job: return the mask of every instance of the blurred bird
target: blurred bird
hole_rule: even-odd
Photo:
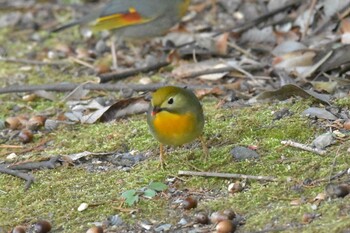
[[[110,30],[118,37],[117,41],[119,42],[124,39],[142,39],[155,37],[163,35],[172,27],[179,22],[186,12],[190,3],[190,0],[112,0],[101,8],[92,12],[92,13],[54,29],[50,32],[58,32],[76,25],[91,23],[92,30],[97,31],[106,30]],[[113,39],[112,43],[113,67],[117,68],[117,62],[115,50],[115,39]]]

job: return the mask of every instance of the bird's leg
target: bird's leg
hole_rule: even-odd
[[[160,144],[160,163],[159,165],[163,170],[165,166],[166,166],[164,152],[164,148],[163,144]]]
[[[118,68],[117,56],[116,51],[116,44],[118,40],[118,46],[119,44],[119,40],[120,39],[116,40],[116,36],[114,35],[112,35],[111,40],[111,51],[113,64],[112,68],[113,70],[117,70]]]
[[[206,161],[209,157],[209,152],[208,148],[206,144],[206,141],[203,135],[202,135],[200,136],[199,137],[199,138],[201,142],[203,150],[205,157]]]

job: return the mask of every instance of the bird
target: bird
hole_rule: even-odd
[[[118,44],[125,39],[146,39],[164,35],[168,32],[170,28],[180,21],[182,17],[186,14],[188,8],[191,0],[113,0],[100,8],[87,15],[51,30],[52,33],[58,32],[76,25],[80,25],[90,23],[93,31],[110,30],[116,35]],[[115,50],[115,37],[112,42],[113,67],[117,68],[117,62]]]
[[[205,121],[204,116],[203,109],[197,97],[191,90],[175,86],[165,86],[156,90],[152,95],[152,97],[147,114],[147,122],[151,133],[156,140],[160,142],[160,165],[162,169],[165,164],[164,149],[163,145],[178,146],[188,143],[198,138],[201,140],[202,145],[205,156],[207,157],[208,151],[206,144],[202,135]]]

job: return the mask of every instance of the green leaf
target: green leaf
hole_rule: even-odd
[[[148,188],[156,191],[163,191],[167,189],[168,187],[168,186],[161,182],[151,182],[148,186]]]
[[[123,192],[121,196],[126,199],[130,198],[131,197],[136,195],[136,190],[134,189],[130,189],[132,190],[128,190],[124,192]]]
[[[155,191],[152,189],[146,189],[143,194],[144,197],[148,198],[152,198],[156,196],[156,191]]]
[[[131,206],[139,201],[139,196],[137,195],[133,195],[135,196],[131,196],[127,198],[126,197],[125,203],[129,206]]]

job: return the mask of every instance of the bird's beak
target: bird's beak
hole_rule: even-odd
[[[151,115],[154,116],[161,111],[163,110],[159,107],[157,106],[153,107],[152,110]]]

